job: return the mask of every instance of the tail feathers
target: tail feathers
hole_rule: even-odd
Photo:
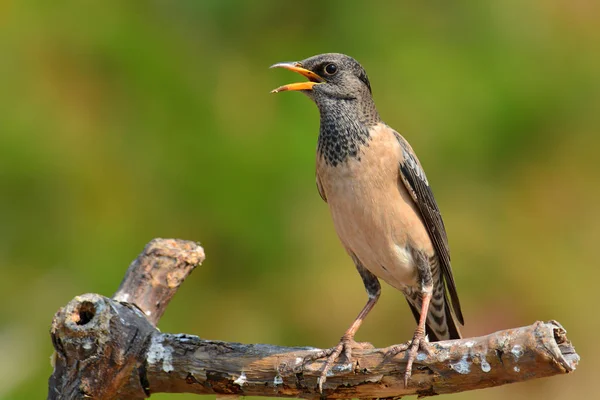
[[[459,339],[462,338],[457,322],[450,308],[445,292],[438,303],[434,297],[430,303],[426,326],[426,331],[430,342],[445,340]],[[408,304],[418,324],[420,318],[421,300],[420,295],[415,298],[407,297]]]

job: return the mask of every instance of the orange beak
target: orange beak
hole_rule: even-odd
[[[276,93],[284,91],[292,91],[313,90],[313,86],[320,83],[324,82],[324,79],[315,73],[309,70],[302,67],[300,63],[296,62],[289,62],[287,63],[278,63],[271,66],[270,68],[284,68],[298,73],[309,79],[309,82],[304,82],[294,83],[282,86],[275,89],[270,92],[272,93]]]

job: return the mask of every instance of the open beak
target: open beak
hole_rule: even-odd
[[[282,86],[275,89],[270,92],[272,93],[276,93],[284,91],[293,91],[312,90],[314,85],[324,82],[324,79],[315,73],[307,69],[303,68],[299,62],[288,62],[286,63],[278,63],[271,66],[270,68],[283,68],[299,73],[310,80],[308,82],[304,82],[294,83]]]

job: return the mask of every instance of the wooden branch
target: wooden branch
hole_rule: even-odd
[[[144,312],[150,322],[155,326],[164,312],[168,304],[183,282],[196,266],[202,263],[205,257],[204,250],[197,243],[175,239],[154,239],[148,244],[140,255],[130,265],[117,291],[113,296],[114,301],[129,302],[135,305]]]
[[[154,326],[164,311],[166,305],[184,279],[205,258],[202,248],[191,242],[158,239],[151,242],[129,268],[122,284],[112,299],[95,294],[79,295],[58,312],[53,321],[51,334],[55,350],[54,371],[49,381],[49,399],[110,398],[142,399],[159,392],[254,396],[296,397],[309,399],[326,398],[371,398],[396,397],[413,394],[423,396],[477,389],[572,372],[576,368],[579,357],[566,336],[566,331],[555,321],[536,323],[530,326],[502,331],[478,338],[432,343],[429,354],[419,352],[408,389],[403,386],[405,354],[401,353],[392,358],[385,357],[386,349],[356,349],[352,363],[342,361],[333,368],[321,394],[317,391],[317,379],[323,364],[322,360],[303,363],[304,357],[320,349],[241,344],[207,340],[184,334],[162,334]]]
[[[153,335],[158,332],[155,327],[171,299],[185,279],[204,259],[204,250],[194,242],[172,239],[155,239],[148,243],[141,254],[131,263],[119,288],[111,300],[96,294],[79,295],[57,312],[52,323],[51,334],[55,352],[53,356],[54,372],[50,378],[48,399],[77,399],[82,398],[109,399],[117,398],[142,399],[149,395],[145,369],[147,361],[142,357],[148,349]]]

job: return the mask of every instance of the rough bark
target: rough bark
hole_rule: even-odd
[[[485,336],[430,344],[430,354],[419,352],[409,386],[404,389],[403,380],[406,353],[401,353],[392,358],[385,356],[385,349],[355,349],[353,362],[341,360],[333,369],[325,384],[323,394],[318,393],[317,382],[324,361],[303,362],[305,357],[321,349],[309,348],[295,348],[256,344],[252,345],[206,340],[188,334],[163,334],[154,327],[169,301],[185,278],[204,258],[203,249],[193,242],[157,239],[151,242],[129,268],[122,284],[112,300],[94,293],[77,296],[55,315],[51,333],[55,349],[53,373],[49,381],[49,399],[114,399],[142,399],[159,392],[187,392],[201,394],[314,398],[372,398],[395,397],[413,394],[424,396],[484,388],[571,372],[576,368],[579,357],[566,336],[566,331],[555,321],[537,322],[530,326],[502,331]]]
[[[117,291],[113,296],[114,301],[128,302],[136,305],[139,309],[143,310],[149,321],[154,325],[158,323],[168,304],[183,282],[196,266],[202,263],[205,257],[203,248],[194,242],[175,239],[155,239],[145,246],[143,251],[130,265]]]

